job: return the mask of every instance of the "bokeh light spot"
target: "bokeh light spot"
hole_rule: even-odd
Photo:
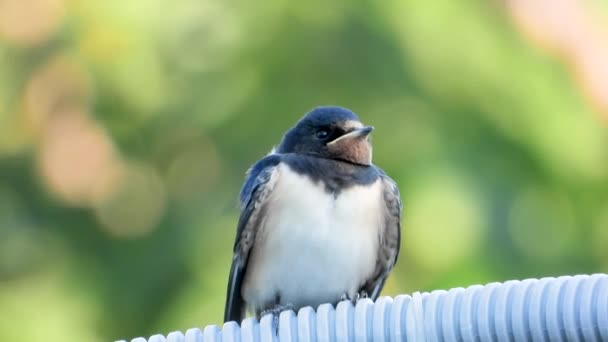
[[[127,163],[112,193],[108,194],[104,199],[95,204],[95,213],[98,220],[106,232],[113,236],[123,238],[134,238],[148,234],[156,227],[164,215],[166,207],[166,197],[164,185],[158,173],[149,166],[144,164]]]
[[[242,22],[235,12],[230,10],[228,3],[219,2],[186,1],[182,6],[174,7],[163,16],[163,30],[162,34],[172,58],[180,68],[191,71],[210,71],[215,70],[229,62],[236,54],[239,45],[242,41],[243,32]],[[186,49],[189,53],[183,53]]]
[[[530,39],[535,41],[544,48],[566,59],[573,75],[580,84],[582,89],[600,111],[608,116],[608,51],[608,28],[602,15],[595,10],[592,2],[572,0],[537,0],[533,1],[521,0],[510,0],[505,2],[517,26]]]
[[[519,194],[515,199],[510,210],[509,219],[509,231],[515,244],[525,256],[547,261],[564,254],[567,248],[571,247],[571,240],[575,232],[575,217],[571,202],[568,197],[560,193],[538,187],[530,187]]]
[[[406,199],[404,230],[404,240],[407,246],[406,251],[420,267],[430,271],[442,271],[458,263],[475,252],[484,234],[483,227],[483,214],[481,204],[475,193],[471,184],[460,178],[449,174],[439,174],[426,177],[422,176],[419,184]]]
[[[26,125],[33,135],[37,135],[44,129],[50,116],[56,112],[68,107],[81,107],[86,108],[92,95],[90,80],[85,70],[74,60],[64,55],[57,55],[52,58],[40,68],[34,71],[32,76],[27,83],[23,98],[23,103],[25,114]]]
[[[55,32],[61,22],[64,10],[64,0],[2,0],[0,3],[0,38],[4,38],[16,44],[24,46],[30,46],[39,44],[49,39],[51,35]]]
[[[166,176],[167,186],[170,194],[176,198],[185,200],[197,194],[203,193],[211,187],[216,181],[220,171],[220,162],[214,147],[210,142],[204,142],[189,147],[181,151],[171,160]]]
[[[70,331],[68,340],[77,341],[100,342],[106,340],[98,335],[95,331],[99,313],[95,303],[89,300],[83,292],[67,289],[66,280],[70,275],[65,264],[57,261],[56,254],[50,263],[40,272],[28,276],[0,282],[0,307],[2,311],[2,320],[0,320],[0,335],[4,341],[59,341],[66,340],[66,332]]]
[[[111,184],[110,179],[114,178],[120,162],[115,154],[112,142],[104,130],[84,113],[76,108],[55,114],[50,120],[40,143],[38,158],[39,171],[47,187],[56,195],[66,203],[78,206],[87,206],[104,192],[99,188],[100,184]]]

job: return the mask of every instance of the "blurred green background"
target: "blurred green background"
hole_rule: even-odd
[[[0,5],[0,341],[107,341],[221,323],[227,278],[238,211],[236,198],[247,168],[280,141],[282,133],[313,106],[328,104],[345,106],[357,112],[365,123],[374,125],[374,160],[399,183],[405,207],[402,255],[383,293],[388,295],[513,279],[608,271],[608,7],[604,1],[530,1],[376,1],[366,0],[329,2],[162,0],[1,0]]]

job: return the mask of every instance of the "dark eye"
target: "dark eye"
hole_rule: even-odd
[[[316,137],[320,139],[324,139],[328,137],[329,136],[329,132],[326,130],[320,130],[316,132]]]

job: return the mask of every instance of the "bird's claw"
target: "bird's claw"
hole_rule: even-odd
[[[348,300],[354,305],[356,305],[358,301],[364,298],[369,298],[367,292],[365,291],[360,291],[362,292],[357,292],[352,298],[346,293],[345,293],[340,297],[340,301],[344,301]]]
[[[295,311],[295,306],[292,304],[288,303],[284,305],[280,305],[278,304],[273,307],[273,308],[262,311],[260,315],[260,318],[265,316],[269,314],[271,314],[273,319],[273,325],[275,329],[275,333],[279,334],[278,333],[279,323],[279,317],[281,313],[281,312],[290,310]]]
[[[273,308],[262,311],[260,317],[262,317],[268,314],[272,314],[274,316],[278,318],[281,312],[290,310],[295,311],[295,308],[293,304],[288,303],[283,305],[276,304]]]

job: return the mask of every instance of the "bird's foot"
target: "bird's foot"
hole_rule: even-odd
[[[284,305],[282,305],[278,304],[273,307],[270,309],[265,310],[261,312],[260,317],[260,318],[265,316],[269,314],[272,314],[273,318],[273,325],[275,329],[275,332],[278,336],[279,318],[281,312],[290,310],[295,311],[295,307],[292,303],[288,303]]]
[[[279,316],[281,312],[290,310],[295,311],[295,306],[292,304],[288,303],[283,305],[278,304],[271,308],[266,310],[262,311],[260,317],[262,317],[268,314],[272,314],[277,317]]]
[[[366,291],[362,291],[357,293],[351,298],[348,294],[344,293],[340,298],[340,301],[344,301],[349,300],[354,305],[356,305],[359,300],[364,298],[368,298],[368,295]]]

